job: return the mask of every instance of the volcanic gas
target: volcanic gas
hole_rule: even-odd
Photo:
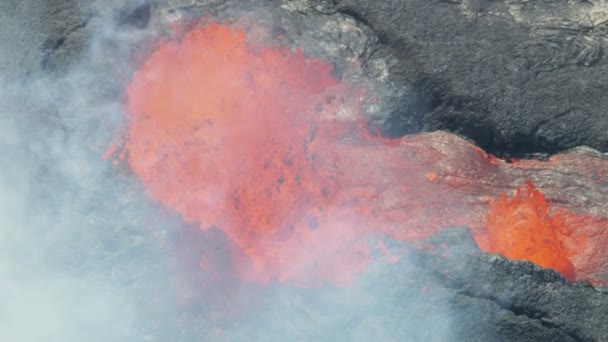
[[[600,268],[585,269],[585,265],[603,256],[589,252],[590,244],[573,249],[572,233],[567,227],[577,215],[568,215],[566,209],[553,213],[541,192],[530,183],[509,200],[504,185],[522,182],[526,172],[496,161],[466,141],[446,133],[423,134],[396,139],[379,138],[367,133],[361,107],[367,91],[345,84],[336,78],[329,63],[290,48],[249,42],[245,31],[236,25],[206,24],[160,44],[133,77],[127,91],[128,127],[123,151],[133,172],[139,177],[150,197],[181,215],[184,221],[197,224],[203,230],[220,229],[236,247],[233,271],[245,280],[265,282],[275,280],[309,284],[327,283],[346,284],[370,263],[375,248],[370,238],[388,238],[399,241],[417,242],[448,227],[468,225],[482,249],[514,259],[530,260],[542,266],[556,269],[571,280],[593,277]],[[604,222],[602,217],[586,220],[596,226]]]

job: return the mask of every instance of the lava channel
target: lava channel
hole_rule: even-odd
[[[366,132],[361,107],[366,92],[343,83],[333,76],[331,64],[285,47],[268,47],[248,43],[246,32],[235,25],[205,24],[159,45],[135,74],[127,90],[128,128],[120,158],[124,158],[143,184],[149,196],[182,216],[184,221],[199,225],[201,230],[218,229],[236,246],[232,271],[244,280],[260,282],[285,281],[301,284],[349,284],[372,261],[373,249],[369,238],[386,237],[399,241],[418,242],[448,227],[467,225],[482,249],[516,259],[529,260],[557,270],[571,280],[607,280],[607,248],[597,249],[606,240],[585,238],[603,236],[607,222],[599,203],[572,213],[567,202],[553,203],[558,186],[539,177],[534,165],[523,162],[515,166],[491,158],[471,144],[451,134],[440,132],[389,139],[376,138]],[[567,164],[568,157],[543,166],[555,170],[556,177],[565,170],[588,178],[585,168],[596,161],[589,157],[577,156],[579,163]],[[522,184],[526,178],[533,178],[538,188]],[[509,199],[514,184],[524,186]],[[552,196],[546,200],[541,191],[546,191]],[[105,157],[114,155],[111,148]]]

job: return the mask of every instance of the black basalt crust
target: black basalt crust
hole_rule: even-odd
[[[503,341],[604,341],[608,339],[608,312],[606,308],[608,304],[608,294],[600,292],[586,283],[570,284],[554,271],[541,268],[529,262],[508,260],[500,256],[484,253],[473,247],[474,243],[466,228],[456,228],[444,232],[431,239],[431,245],[448,247],[438,253],[423,251],[418,255],[420,272],[429,272],[442,289],[447,291],[447,299],[453,311],[453,328],[457,340],[466,341],[498,340]]]
[[[585,145],[604,151],[608,149],[608,133],[606,82],[608,71],[605,53],[608,7],[601,2],[561,1],[459,1],[394,0],[380,1],[356,0],[337,0],[338,10],[354,17],[370,26],[401,62],[396,72],[402,74],[405,86],[415,85],[418,92],[426,95],[429,99],[421,120],[425,130],[447,129],[469,137],[489,152],[517,154],[536,152],[554,152],[581,145]],[[406,132],[402,127],[389,125],[386,129],[392,136]],[[400,118],[412,113],[396,112],[390,122],[399,122]]]

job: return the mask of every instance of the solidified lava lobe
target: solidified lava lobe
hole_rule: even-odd
[[[560,211],[551,214],[545,197],[534,185],[531,181],[527,180],[526,187],[518,188],[516,193],[511,199],[504,195],[491,203],[488,215],[485,236],[476,238],[481,249],[487,252],[500,254],[510,259],[531,261],[543,267],[557,270],[565,277],[570,280],[575,280],[575,271],[570,259],[572,257],[563,243],[569,238],[564,213]]]

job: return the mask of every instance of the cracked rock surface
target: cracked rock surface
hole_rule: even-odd
[[[605,118],[608,104],[604,85],[608,70],[606,56],[608,21],[608,4],[604,1],[499,1],[479,0],[413,1],[323,0],[242,1],[211,0],[135,1],[125,4],[119,1],[9,1],[0,3],[3,28],[0,37],[0,48],[8,53],[0,55],[0,73],[7,77],[23,76],[38,72],[61,72],[78,60],[93,29],[103,28],[97,19],[111,12],[127,28],[143,30],[160,15],[176,20],[195,17],[206,13],[237,12],[251,7],[265,8],[269,18],[322,24],[332,22],[339,28],[341,20],[357,30],[341,33],[354,35],[340,38],[355,48],[349,52],[361,61],[366,75],[380,83],[369,87],[378,94],[380,102],[368,106],[371,122],[389,136],[444,129],[464,135],[491,153],[516,155],[538,152],[554,153],[583,144],[602,151],[608,150],[608,122]],[[305,39],[320,39],[321,45],[326,36],[306,37],[307,32],[302,32]]]
[[[608,105],[605,82],[608,70],[605,52],[608,5],[603,1],[490,1],[486,0],[460,1],[391,0],[379,2],[363,0],[337,0],[338,11],[349,14],[370,26],[380,39],[399,59],[400,63],[395,73],[404,75],[402,79],[430,98],[419,122],[425,130],[446,129],[463,134],[490,152],[503,153],[553,152],[581,145],[586,145],[604,151],[608,148],[608,121],[605,116]],[[404,113],[392,119],[395,123],[408,114]],[[398,126],[388,128],[397,134],[401,131]]]

